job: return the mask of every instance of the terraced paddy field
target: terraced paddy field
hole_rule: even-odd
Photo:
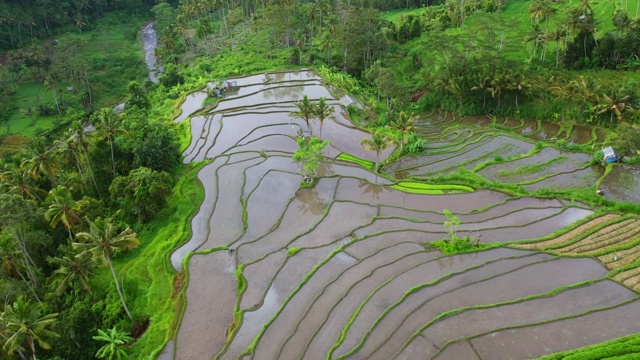
[[[568,200],[513,196],[497,191],[448,186],[421,191],[420,178],[457,172],[460,166],[490,180],[532,185],[589,168],[586,155],[537,146],[534,139],[513,134],[529,125],[531,137],[542,132],[535,123],[508,121],[501,124],[514,132],[477,126],[475,121],[434,114],[419,120],[418,131],[430,147],[425,153],[386,164],[386,174],[376,174],[354,162],[340,160],[347,154],[365,161],[375,161],[377,155],[358,146],[362,138],[371,136],[346,119],[337,94],[310,70],[257,75],[236,79],[241,87],[236,93],[226,94],[214,109],[201,110],[206,93],[188,96],[176,121],[191,121],[192,142],[184,153],[184,162],[207,161],[199,176],[205,189],[205,199],[192,222],[192,239],[171,254],[172,267],[188,274],[189,283],[185,291],[186,305],[174,339],[170,340],[160,359],[530,359],[640,332],[638,289],[638,218],[605,213]],[[332,144],[326,148],[317,185],[301,189],[300,166],[292,160],[298,134],[310,131],[304,122],[288,116],[304,94],[313,100],[324,96],[333,107],[333,118],[324,121],[322,136]],[[457,234],[477,237],[486,246],[482,251],[448,256],[429,244],[447,237],[445,208],[461,219]],[[582,188],[593,185],[568,176],[561,181],[569,187]],[[394,149],[389,148],[381,156],[386,159]],[[499,155],[504,161],[486,163]],[[398,173],[412,180],[398,181]],[[320,124],[312,123],[315,135]]]

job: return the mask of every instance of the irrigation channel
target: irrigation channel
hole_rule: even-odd
[[[537,139],[557,137],[590,143],[604,140],[598,130],[564,131],[552,124],[508,120],[498,129],[485,126],[487,119],[457,119],[436,114],[420,119],[417,130],[429,147],[423,154],[406,158],[385,168],[386,176],[379,176],[355,163],[340,160],[345,153],[372,162],[377,154],[362,150],[360,141],[369,134],[352,125],[338,99],[343,95],[327,86],[314,72],[278,72],[237,78],[239,90],[226,93],[215,108],[205,107],[206,92],[200,91],[187,96],[175,121],[191,121],[192,142],[184,153],[184,162],[208,161],[198,175],[205,189],[205,199],[191,224],[193,237],[170,256],[175,271],[188,271],[187,304],[174,339],[170,340],[159,359],[525,359],[592,344],[639,332],[638,269],[628,266],[640,257],[637,218],[597,212],[581,204],[559,199],[515,197],[489,190],[465,191],[452,187],[426,194],[409,191],[416,183],[409,180],[457,172],[462,167],[490,180],[521,185],[530,190],[548,187],[590,188],[603,173],[589,164],[592,155],[536,146]],[[304,94],[314,101],[324,96],[333,107],[333,118],[325,121],[321,137],[329,141],[316,187],[301,190],[300,166],[292,160],[298,132],[308,132],[305,122],[288,117]],[[423,244],[447,237],[445,207],[462,219],[458,234],[479,236],[483,243],[502,242],[512,245],[463,255],[445,256]],[[319,133],[319,123],[311,122],[314,135]],[[506,160],[483,167],[497,157]],[[395,149],[389,148],[381,155],[386,158]],[[557,256],[571,254],[591,257]]]

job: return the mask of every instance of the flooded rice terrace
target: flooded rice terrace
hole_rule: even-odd
[[[188,266],[187,304],[176,334],[159,359],[434,359],[524,359],[588,345],[640,331],[638,293],[607,278],[608,270],[596,259],[559,257],[528,249],[501,248],[449,257],[422,244],[447,237],[443,209],[448,209],[462,219],[458,234],[478,236],[483,243],[504,242],[544,237],[593,214],[592,210],[567,201],[526,197],[514,198],[496,191],[426,195],[405,193],[387,186],[395,182],[351,163],[335,159],[341,152],[375,162],[377,154],[360,148],[361,139],[370,135],[354,127],[345,116],[337,94],[331,92],[316,73],[302,71],[273,73],[237,78],[239,91],[225,93],[215,109],[199,112],[207,95],[203,90],[188,96],[176,121],[191,121],[192,142],[184,154],[184,162],[209,161],[198,175],[205,189],[205,200],[192,222],[192,239],[172,253],[171,262],[176,270]],[[470,131],[447,129],[452,120],[433,117],[422,131],[427,143],[438,147],[390,166],[390,173],[431,176],[456,171],[460,166],[472,170],[496,156],[522,159],[510,166],[485,167],[482,176],[507,182],[533,184],[549,180],[549,175],[569,173],[584,168],[584,153],[562,153],[566,160],[550,163],[551,174],[522,170],[524,155],[530,153],[536,143],[509,136],[491,136],[470,125]],[[292,160],[298,133],[320,133],[319,123],[312,121],[310,130],[305,122],[288,116],[305,94],[313,101],[323,96],[333,108],[332,118],[325,120],[321,137],[329,141],[318,183],[313,188],[301,189],[300,166]],[[531,162],[548,161],[559,154],[547,151]],[[395,149],[389,148],[381,155],[384,159]],[[574,181],[568,177],[556,181],[564,183]],[[182,261],[190,252],[194,253],[186,263]],[[537,127],[527,133],[540,133]]]

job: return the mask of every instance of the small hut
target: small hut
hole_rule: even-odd
[[[612,147],[610,146],[608,147],[607,147],[602,150],[604,155],[603,160],[604,162],[609,163],[619,162],[622,159],[616,155]]]

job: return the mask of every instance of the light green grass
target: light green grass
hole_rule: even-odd
[[[374,162],[362,159],[346,153],[342,153],[335,159],[354,163],[359,165],[369,170],[373,170],[374,164]]]
[[[425,8],[417,8],[415,9],[396,9],[385,11],[382,14],[383,19],[387,20],[388,21],[398,21],[401,16],[406,15],[419,14],[423,12]]]
[[[121,260],[115,259],[119,274],[124,274],[125,282],[133,282],[137,284],[139,294],[133,299],[128,299],[130,309],[137,319],[150,318],[150,326],[144,334],[132,347],[132,358],[141,359],[151,354],[159,353],[163,344],[173,335],[173,325],[180,314],[181,307],[176,305],[177,299],[172,297],[174,290],[174,278],[177,274],[173,269],[169,260],[170,253],[191,237],[191,219],[197,212],[204,197],[204,190],[196,175],[205,163],[182,166],[176,176],[179,180],[172,195],[167,202],[169,206],[159,214],[139,235],[141,245]],[[108,269],[102,270],[108,274]]]
[[[640,356],[640,333],[627,336],[599,344],[541,357],[540,360],[558,360],[562,359],[571,360],[598,360],[606,358],[609,359],[638,359]],[[615,356],[623,356],[625,355],[628,357],[617,357]]]
[[[390,186],[393,188],[405,192],[409,193],[422,194],[441,194],[453,192],[472,192],[475,190],[471,187],[460,185],[436,184],[427,184],[418,182],[402,181],[397,184]]]

